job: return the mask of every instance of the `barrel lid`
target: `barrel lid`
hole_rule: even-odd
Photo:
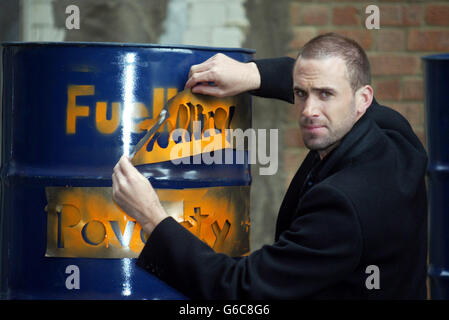
[[[435,54],[422,57],[422,59],[427,60],[449,60],[449,53],[441,53],[439,54]]]
[[[144,43],[130,43],[108,42],[28,42],[13,41],[9,42],[4,42],[0,44],[5,47],[12,46],[30,46],[34,47],[39,46],[65,46],[88,47],[119,47],[142,48],[155,48],[168,49],[195,50],[212,51],[233,52],[240,52],[249,54],[253,54],[257,51],[253,49],[244,48],[228,47],[211,47],[207,46],[187,45],[156,44]]]

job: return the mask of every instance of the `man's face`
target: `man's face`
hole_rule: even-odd
[[[300,57],[296,63],[294,68],[293,75],[295,99],[295,105],[299,114],[299,123],[303,139],[306,147],[312,150],[317,150],[322,158],[330,151],[337,146],[342,138],[348,133],[360,116],[357,114],[356,107],[355,96],[350,85],[349,78],[344,60],[338,57],[332,57],[320,59],[305,59]]]

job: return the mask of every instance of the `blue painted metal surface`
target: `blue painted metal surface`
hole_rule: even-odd
[[[431,294],[431,299],[449,299],[449,102],[448,98],[449,78],[449,53],[424,57],[425,95],[427,122],[427,144],[429,157],[428,176],[429,203],[430,215],[430,246],[429,255],[430,263],[428,273],[430,278]]]
[[[113,167],[123,153],[124,142],[121,128],[107,137],[98,133],[95,127],[95,104],[99,101],[119,101],[130,100],[142,102],[151,108],[153,104],[152,88],[177,88],[180,92],[184,87],[191,65],[200,63],[220,51],[239,61],[248,61],[252,54],[252,50],[180,46],[176,47],[149,45],[101,43],[9,43],[3,45],[4,84],[3,93],[1,195],[1,298],[14,299],[184,299],[182,295],[153,276],[136,267],[133,259],[98,259],[45,257],[46,239],[45,186],[112,186],[111,176]],[[166,162],[146,165],[146,172],[153,172],[152,184],[157,188],[183,188],[222,185],[250,185],[249,165],[221,165],[218,173],[213,166],[199,166],[193,169],[198,173],[192,178],[183,175],[185,168]],[[65,135],[67,124],[68,85],[95,85],[95,94],[76,97],[76,105],[90,106],[89,115],[77,117],[75,135]],[[82,270],[80,290],[68,290],[65,285],[65,267],[74,264]],[[131,134],[130,144],[135,144],[143,134]]]

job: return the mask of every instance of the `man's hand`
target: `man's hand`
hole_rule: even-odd
[[[151,234],[155,227],[164,219],[168,216],[163,208],[155,191],[149,181],[134,167],[126,156],[122,156],[116,165],[112,176],[113,188],[113,200],[129,215],[137,220],[141,225],[143,229],[147,234]]]
[[[219,53],[202,63],[191,67],[189,74],[189,78],[184,88],[191,88],[192,92],[219,97],[224,97],[233,96],[248,91],[260,88],[260,76],[258,68],[254,62],[244,63],[237,61],[223,54]]]

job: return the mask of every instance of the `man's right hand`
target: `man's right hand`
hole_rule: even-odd
[[[235,60],[223,54],[219,53],[200,64],[192,66],[189,73],[189,77],[184,88],[191,88],[192,92],[219,97],[224,97],[233,96],[244,92],[258,89],[260,86],[260,76],[258,68],[254,62],[244,63]]]

